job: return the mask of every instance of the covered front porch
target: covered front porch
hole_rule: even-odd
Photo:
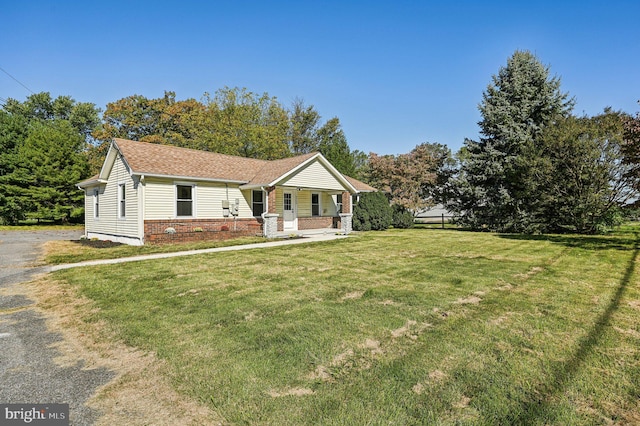
[[[263,214],[264,222],[264,235],[268,237],[288,236],[293,235],[319,233],[351,233],[351,193],[346,191],[284,186],[267,187],[267,212]]]

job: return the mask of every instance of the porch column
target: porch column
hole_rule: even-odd
[[[342,213],[340,214],[341,224],[341,231],[346,235],[348,235],[352,230],[352,216],[354,216],[350,213]]]
[[[342,213],[352,213],[351,198],[351,194],[346,191],[342,193]]]
[[[277,207],[276,204],[276,187],[272,186],[265,189],[267,194],[267,211],[262,214],[263,220],[263,236],[266,238],[275,238],[277,233],[277,220],[279,216],[276,212]]]
[[[275,213],[265,213],[262,215],[264,220],[263,223],[263,234],[265,238],[275,238],[277,234],[278,226],[277,220],[279,215]]]
[[[342,213],[340,213],[341,225],[341,231],[347,236],[352,230],[352,203],[351,194],[345,191],[342,195]]]
[[[275,214],[276,212],[277,207],[276,202],[276,187],[275,186],[266,188],[267,194],[267,202],[268,208],[267,213],[271,214]]]

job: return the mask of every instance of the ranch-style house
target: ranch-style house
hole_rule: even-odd
[[[113,139],[99,174],[78,184],[85,192],[85,237],[91,239],[107,240],[134,245],[157,242],[176,242],[215,239],[225,239],[248,235],[261,235],[269,238],[295,233],[300,230],[321,229],[347,233],[351,231],[352,200],[358,193],[376,191],[371,186],[342,174],[318,152],[272,161],[238,157],[166,145],[147,143],[121,139]]]

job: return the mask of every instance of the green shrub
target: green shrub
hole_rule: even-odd
[[[354,205],[353,212],[353,229],[357,231],[380,230],[385,230],[391,225],[392,219],[392,212],[388,200],[382,192],[361,193],[359,202]]]
[[[414,219],[413,214],[404,207],[400,205],[396,204],[391,208],[393,209],[392,216],[392,225],[394,228],[405,229],[414,228]]]

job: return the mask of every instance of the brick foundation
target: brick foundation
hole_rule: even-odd
[[[340,218],[328,216],[329,217],[298,217],[298,230],[322,229],[325,228],[339,228],[339,224]],[[278,231],[283,231],[283,220],[280,216],[278,219]]]
[[[224,240],[247,236],[262,236],[262,218],[252,218],[250,219],[239,219],[235,221],[231,219],[186,219],[164,220],[146,220],[144,225],[145,243],[165,243],[186,242],[216,240]],[[168,228],[174,228],[176,233],[168,233],[164,231]]]

